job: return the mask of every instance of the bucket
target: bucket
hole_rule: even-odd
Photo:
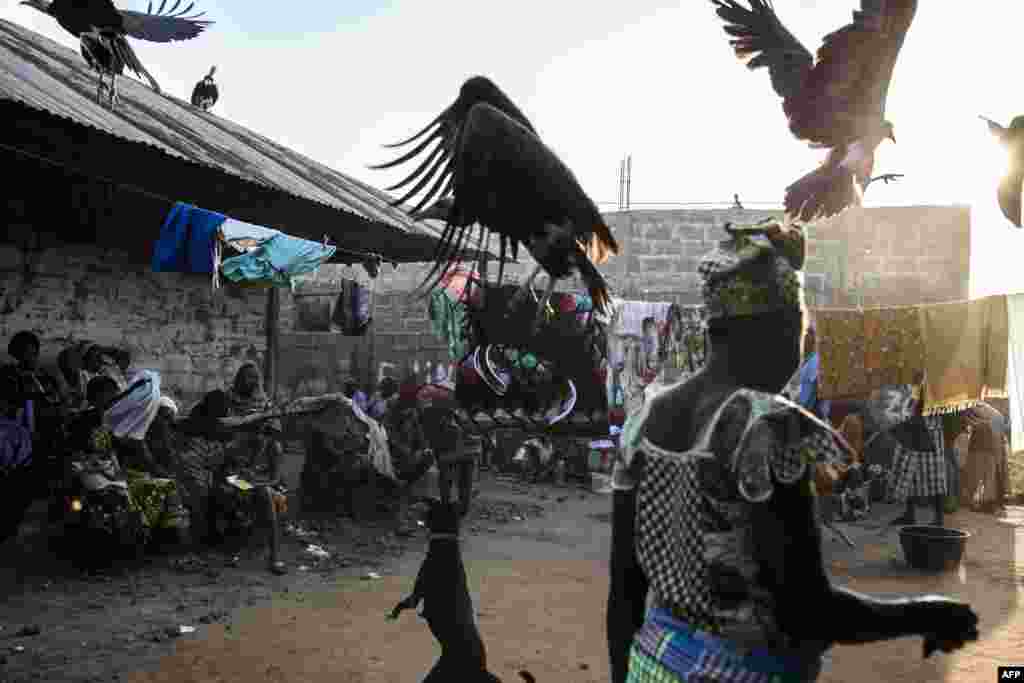
[[[900,543],[907,563],[913,568],[933,572],[951,571],[957,569],[962,559],[967,540],[971,533],[962,530],[935,526],[913,525],[904,527],[899,531]]]

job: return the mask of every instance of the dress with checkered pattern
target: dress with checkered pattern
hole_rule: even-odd
[[[636,453],[643,452],[644,472],[637,486],[636,550],[640,564],[650,583],[656,604],[693,628],[748,648],[793,648],[776,623],[774,597],[767,586],[760,584],[751,529],[756,504],[770,499],[776,482],[791,484],[811,477],[813,462],[844,463],[847,457],[828,426],[795,404],[779,396],[741,389],[728,398],[705,426],[694,447],[683,453],[664,450],[645,437],[643,428],[653,401],[628,420],[624,434],[623,464],[627,469]],[[750,448],[752,428],[763,420],[769,427],[774,445],[759,441],[756,448]]]

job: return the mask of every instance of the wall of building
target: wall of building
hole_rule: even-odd
[[[60,350],[76,341],[86,339],[130,349],[136,366],[160,370],[165,391],[187,404],[206,391],[223,386],[246,359],[263,360],[265,349],[264,319],[266,298],[262,291],[224,288],[214,293],[208,276],[152,272],[150,266],[117,251],[74,245],[57,245],[29,255],[14,245],[0,243],[0,350],[5,353],[9,338],[20,330],[31,330],[41,338],[43,359],[53,361]],[[284,325],[291,324],[284,312]]]
[[[228,286],[214,292],[207,276],[152,273],[149,265],[126,252],[60,243],[50,236],[29,252],[12,244],[0,244],[0,352],[16,331],[30,328],[43,339],[44,354],[53,357],[65,345],[84,338],[131,348],[138,365],[161,370],[166,391],[188,404],[204,392],[224,385],[244,359],[263,361],[265,352],[265,290],[242,290]],[[811,306],[896,305],[967,298],[970,215],[966,208],[930,207],[859,209],[810,227],[807,265],[808,300]],[[296,330],[296,300],[289,291],[282,292],[279,392],[282,397],[340,390],[342,377],[352,375],[369,382],[385,374],[401,377],[411,369],[423,376],[437,364],[450,365],[445,348],[431,331],[425,302],[411,295],[428,270],[426,265],[402,265],[396,270],[386,264],[375,284],[375,324],[365,337],[355,338],[326,333],[304,333]],[[627,298],[699,303],[696,263],[724,234],[725,222],[755,222],[772,212],[721,210],[687,211],[633,211],[608,214],[607,219],[622,247],[622,254],[601,268],[616,294]],[[341,276],[367,280],[363,269],[329,265],[299,285],[299,293],[337,293]],[[521,263],[508,265],[506,279],[519,281],[534,265],[522,252]]]

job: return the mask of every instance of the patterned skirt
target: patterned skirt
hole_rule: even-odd
[[[816,680],[821,666],[819,657],[799,657],[775,655],[767,652],[740,653],[726,641],[700,631],[693,630],[685,623],[675,619],[664,610],[655,609],[649,611],[644,625],[637,634],[631,651],[627,683],[810,683]]]
[[[933,452],[925,452],[909,450],[900,445],[896,445],[888,482],[889,499],[895,502],[903,502],[912,497],[923,497],[946,496],[948,492],[946,459],[940,454]]]

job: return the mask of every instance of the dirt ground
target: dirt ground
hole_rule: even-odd
[[[86,579],[56,569],[40,547],[4,548],[0,605],[0,681],[130,681],[134,683],[177,682],[385,683],[420,680],[431,667],[439,651],[424,622],[408,611],[395,623],[383,617],[409,590],[425,549],[425,534],[398,540],[383,526],[362,528],[341,522],[319,534],[292,533],[286,543],[292,574],[276,578],[263,571],[263,558],[242,556],[235,567],[231,553],[212,554],[177,570],[182,558],[160,557],[127,574]],[[486,479],[463,547],[491,669],[506,682],[518,680],[516,671],[527,668],[541,681],[608,681],[604,628],[610,497],[574,489],[532,488]],[[952,516],[947,523],[972,532],[962,573],[928,577],[905,568],[895,532],[884,524],[896,510],[878,510],[870,523],[844,526],[858,546],[854,551],[826,536],[826,548],[835,580],[870,593],[946,593],[969,600],[981,615],[984,638],[959,654],[922,660],[920,639],[906,639],[874,646],[835,648],[830,654],[821,681],[993,681],[997,665],[1024,664],[1024,617],[1017,608],[1022,589],[1024,508],[1012,508],[1004,519],[964,512]],[[323,546],[332,556],[318,562],[304,550],[310,542]],[[26,627],[38,627],[39,635],[16,635]],[[180,635],[180,626],[195,626],[194,633]],[[19,553],[19,561],[8,567],[11,554]]]

